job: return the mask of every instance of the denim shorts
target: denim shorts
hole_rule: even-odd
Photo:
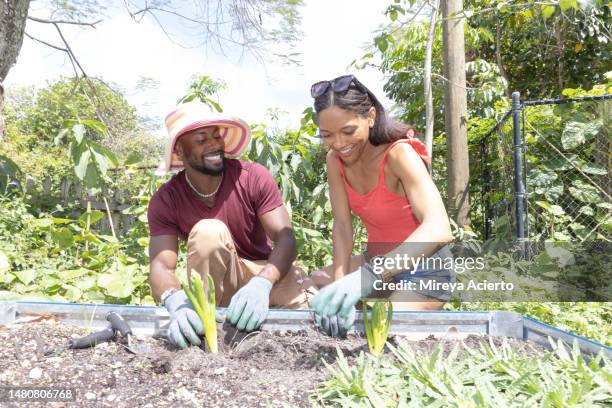
[[[445,246],[438,251],[427,258],[427,262],[418,266],[416,270],[409,269],[401,272],[393,277],[392,283],[402,285],[397,289],[393,290],[375,290],[371,297],[377,298],[382,297],[388,297],[393,293],[397,293],[394,300],[401,301],[418,301],[423,299],[413,297],[413,295],[425,296],[434,300],[448,301],[452,294],[449,283],[454,283],[456,280],[456,275],[451,265],[450,269],[448,264],[452,265],[453,256],[449,248]]]

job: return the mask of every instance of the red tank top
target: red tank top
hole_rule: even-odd
[[[389,151],[396,145],[400,143],[409,143],[425,162],[429,163],[426,146],[419,139],[398,139],[387,148],[380,162],[378,180],[376,187],[364,195],[355,192],[348,182],[341,159],[338,156],[339,164],[348,198],[350,208],[361,220],[366,228],[368,239],[368,253],[373,256],[388,252],[408,238],[420,224],[419,220],[413,214],[410,203],[405,195],[399,195],[391,191],[386,187],[384,177],[384,168]],[[380,243],[397,244],[395,245],[371,245]]]

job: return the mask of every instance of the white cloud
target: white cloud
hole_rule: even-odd
[[[290,113],[286,125],[298,126],[302,110],[313,103],[308,91],[311,83],[347,73],[349,63],[363,54],[362,46],[372,41],[374,29],[385,20],[383,12],[389,2],[361,0],[308,0],[302,11],[304,37],[295,51],[302,53],[303,65],[299,67],[276,66],[269,63],[264,66],[247,57],[240,62],[202,49],[184,49],[172,43],[152,20],[144,20],[138,24],[132,21],[125,12],[119,12],[97,26],[96,30],[88,29],[65,28],[72,48],[87,73],[117,84],[125,90],[129,101],[136,106],[140,114],[158,118],[161,130],[163,117],[174,105],[178,98],[184,94],[188,81],[193,74],[200,73],[223,79],[229,87],[219,97],[225,110],[243,117],[248,121],[264,121],[266,109],[274,106]],[[70,64],[63,53],[57,52],[26,38],[17,63],[9,73],[6,85],[44,85],[46,81],[73,73]],[[391,103],[383,97],[382,87],[383,79],[381,74],[373,70],[354,72],[388,107]],[[30,22],[27,27],[28,33],[47,40],[57,37],[50,27]],[[135,93],[134,87],[140,77],[151,77],[159,81],[159,88]],[[170,31],[180,32],[180,25],[170,23]]]

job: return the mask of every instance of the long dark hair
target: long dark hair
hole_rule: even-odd
[[[393,142],[400,139],[407,138],[407,133],[410,128],[417,134],[415,127],[411,125],[400,122],[388,117],[387,113],[383,107],[373,94],[363,85],[359,86],[352,82],[347,90],[342,92],[333,92],[331,85],[326,92],[314,99],[314,108],[318,118],[320,112],[332,106],[336,106],[340,108],[354,113],[366,118],[371,107],[375,107],[376,113],[375,122],[369,133],[369,141],[372,145],[376,146]]]

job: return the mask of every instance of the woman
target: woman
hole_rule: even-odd
[[[316,284],[324,287],[310,302],[323,329],[331,335],[343,335],[351,326],[354,320],[354,306],[360,298],[369,296],[382,285],[373,265],[385,265],[384,281],[453,280],[452,272],[439,266],[423,268],[414,260],[450,256],[448,249],[438,250],[452,239],[450,224],[440,195],[428,172],[426,165],[429,161],[425,147],[415,136],[415,128],[388,118],[383,107],[373,94],[351,74],[316,83],[310,87],[323,144],[329,149],[326,160],[333,218],[333,265],[313,273],[312,277]],[[449,295],[420,290],[410,292],[408,307],[412,310],[440,309]],[[367,254],[351,256],[353,245],[353,232],[351,210],[361,219],[368,233]],[[392,301],[403,300],[402,293],[394,292],[389,296]],[[385,258],[393,261],[384,263]],[[412,261],[406,266],[407,259]]]

